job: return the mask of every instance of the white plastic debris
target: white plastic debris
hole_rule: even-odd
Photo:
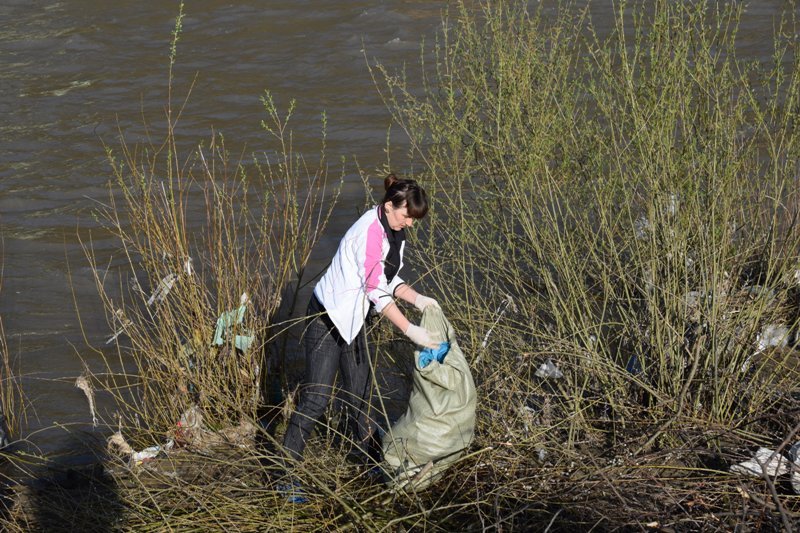
[[[146,305],[150,306],[156,302],[160,303],[164,300],[173,287],[178,277],[175,273],[170,273],[161,279],[155,290],[148,300]]]
[[[201,410],[196,404],[192,404],[181,416],[178,423],[178,427],[181,428],[192,430],[201,428],[203,424],[203,415]]]
[[[83,391],[88,400],[90,412],[92,417],[93,427],[97,427],[97,420],[95,410],[94,392],[88,379],[84,373],[76,379],[75,386]]]
[[[789,461],[782,455],[770,449],[761,447],[756,452],[753,458],[730,467],[731,472],[757,477],[761,477],[763,473],[771,477],[786,474],[789,470]]]
[[[134,453],[133,448],[129,445],[120,431],[116,431],[107,441],[107,448],[109,452],[116,450],[122,454],[129,455]]]
[[[116,340],[122,333],[124,333],[127,327],[133,323],[126,317],[124,312],[122,308],[120,308],[115,310],[114,315],[115,320],[120,326],[114,333],[113,335],[106,340],[106,344],[110,344]]]
[[[486,348],[490,336],[494,328],[497,324],[506,311],[510,308],[514,311],[517,310],[511,295],[506,295],[506,297],[501,303],[498,307],[496,311],[497,317],[494,321],[492,325],[486,333],[482,342],[481,345],[482,348]]]
[[[769,347],[786,347],[788,344],[789,330],[787,326],[775,324],[769,324],[763,327],[761,332],[757,337],[757,353],[760,353]]]
[[[701,303],[705,297],[705,293],[701,291],[687,291],[684,296],[686,307],[699,307]]]
[[[800,494],[800,441],[798,441],[790,448],[788,453],[789,457],[792,462],[791,468],[792,472],[791,477],[791,481],[792,487],[795,493]]]
[[[161,279],[153,293],[149,298],[147,302],[147,306],[151,306],[155,303],[161,303],[172,289],[180,274],[173,273],[169,273]],[[188,276],[193,275],[194,270],[192,264],[193,260],[190,256],[184,263],[183,268],[183,272]]]
[[[563,377],[563,374],[553,362],[551,358],[549,358],[540,366],[535,373],[536,376],[543,378],[548,378],[559,379]]]
[[[123,455],[129,455],[129,466],[133,467],[141,464],[158,456],[160,453],[170,451],[174,446],[174,441],[170,440],[162,445],[151,446],[137,452],[129,445],[123,436],[120,431],[116,431],[107,441],[107,448],[110,452],[115,451]]]
[[[640,216],[634,223],[634,231],[636,239],[642,239],[646,238],[651,228],[650,221],[644,216]]]
[[[762,330],[756,337],[756,350],[742,363],[741,372],[747,372],[749,369],[754,357],[760,354],[770,347],[775,347],[784,348],[788,346],[789,336],[789,330],[786,325],[768,324]]]
[[[154,458],[159,454],[161,450],[161,446],[152,446],[147,448],[146,448],[141,451],[132,453],[130,460],[132,464],[137,465],[142,463],[147,460]]]
[[[140,451],[132,453],[130,459],[130,465],[137,466],[145,462],[158,456],[163,451],[165,452],[171,450],[174,445],[174,441],[170,440],[166,444],[151,446]]]
[[[768,306],[773,304],[777,296],[775,289],[762,286],[763,285],[753,285],[751,286],[744,287],[744,289],[749,296],[753,298],[759,299],[763,299]]]
[[[674,193],[669,193],[667,200],[666,211],[669,216],[674,216],[678,213],[680,206],[680,198],[678,194]]]

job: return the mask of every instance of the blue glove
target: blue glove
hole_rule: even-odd
[[[426,368],[434,359],[441,363],[443,362],[450,348],[450,342],[442,342],[437,349],[426,348],[420,351],[419,358],[419,364],[420,368]]]

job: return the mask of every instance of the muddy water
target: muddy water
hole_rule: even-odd
[[[96,200],[104,200],[110,175],[102,144],[117,146],[118,128],[134,141],[142,132],[142,116],[158,122],[166,100],[169,40],[177,10],[177,2],[111,2],[92,0],[45,1],[5,0],[0,7],[0,228],[3,273],[0,311],[12,356],[18,360],[29,405],[26,432],[44,452],[67,448],[90,421],[85,399],[73,383],[84,363],[95,367],[97,356],[83,339],[98,345],[108,334],[81,244],[91,240],[100,257],[111,257],[117,248],[90,215]],[[294,121],[295,143],[299,151],[318,149],[320,112],[328,112],[329,152],[355,158],[368,170],[381,166],[389,118],[366,70],[364,53],[394,67],[416,64],[419,40],[433,36],[445,3],[404,0],[329,2],[307,1],[233,2],[194,0],[187,5],[175,76],[175,86],[182,95],[197,76],[188,106],[179,125],[178,135],[192,143],[208,139],[212,130],[222,131],[232,152],[263,150],[266,137],[258,125],[264,116],[259,99],[268,88],[282,107],[295,97],[299,107]],[[749,6],[739,33],[742,55],[768,60],[773,24],[785,2],[768,0]],[[345,200],[363,200],[355,165],[349,165]],[[341,216],[330,229],[332,243],[352,220]],[[598,25],[608,25],[610,12],[598,4],[595,8]],[[320,252],[316,270],[329,258]]]

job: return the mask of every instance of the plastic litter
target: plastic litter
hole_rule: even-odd
[[[635,238],[639,240],[646,238],[651,229],[651,224],[648,218],[644,216],[640,216],[633,224],[634,228]]]
[[[120,431],[116,431],[107,441],[107,448],[110,452],[115,450],[124,455],[130,455],[135,452],[132,447],[126,441]]]
[[[242,324],[249,300],[248,294],[243,293],[240,299],[240,304],[238,308],[234,310],[223,312],[218,318],[212,344],[218,346],[222,346],[226,341],[226,337],[231,329]],[[238,349],[244,352],[248,351],[254,340],[254,336],[250,334],[245,334],[241,335],[235,335],[234,342],[234,346]]]
[[[758,477],[762,477],[762,472],[771,477],[786,474],[789,470],[789,461],[781,454],[777,453],[773,450],[766,448],[760,447],[756,452],[753,458],[730,467],[731,472]]]
[[[535,373],[536,376],[543,378],[549,378],[558,379],[563,378],[563,374],[553,362],[551,358],[547,358],[547,360],[541,365],[539,367]]]
[[[759,285],[754,285],[750,286],[744,287],[744,289],[751,297],[756,298],[765,298],[766,304],[771,305],[774,301],[776,297],[776,293],[775,289],[766,287]]]
[[[498,307],[496,311],[497,317],[488,331],[487,331],[481,344],[481,348],[486,348],[490,336],[494,328],[505,313],[509,309],[515,312],[516,308],[513,299],[510,295],[506,295],[505,299],[501,303]],[[476,363],[480,360],[478,359]]]
[[[178,277],[176,273],[169,273],[161,279],[156,288],[149,298],[146,303],[147,306],[162,302],[173,287]]]
[[[544,462],[547,456],[547,452],[546,449],[542,448],[538,448],[537,453],[538,458],[540,462]]]
[[[668,215],[672,217],[678,214],[680,207],[680,196],[676,193],[669,193],[667,197],[666,212]]]
[[[771,449],[760,447],[756,452],[753,458],[730,467],[731,472],[757,477],[762,477],[762,472],[771,477],[779,476],[790,473],[790,479],[793,490],[796,494],[800,494],[800,440],[790,447],[787,454],[788,458]]]
[[[114,334],[106,340],[106,344],[110,344],[116,340],[121,334],[125,332],[127,327],[132,323],[125,315],[123,309],[120,308],[115,310],[114,314],[114,318],[115,322],[119,323],[119,328],[115,330]]]
[[[120,431],[116,431],[107,441],[107,447],[109,451],[115,450],[122,454],[129,456],[128,463],[130,467],[138,466],[158,456],[160,453],[170,451],[174,446],[174,441],[170,440],[163,445],[157,445],[148,447],[138,452],[131,447],[124,438]]]
[[[789,330],[787,326],[778,324],[769,324],[763,327],[761,332],[757,337],[757,349],[756,353],[760,353],[769,347],[785,347],[788,345],[789,335]]]
[[[690,308],[698,308],[707,295],[702,291],[695,290],[686,292],[684,296],[686,306]]]
[[[219,446],[228,446],[247,447],[252,445],[259,429],[252,423],[244,419],[237,426],[230,426],[217,430],[208,429],[204,424],[202,411],[195,403],[183,413],[176,425],[174,436],[176,446],[186,446],[202,450],[209,450]]]
[[[147,306],[150,306],[155,303],[161,303],[172,289],[179,276],[177,273],[170,273],[162,278],[154,291],[147,301]],[[190,257],[184,262],[184,273],[190,276],[193,274],[192,258]]]
[[[97,421],[95,409],[94,392],[88,379],[85,374],[83,374],[77,378],[75,383],[76,387],[82,390],[87,398],[94,428],[97,426]]]
[[[791,484],[795,493],[800,494],[800,442],[796,442],[790,449],[788,453],[789,457],[793,464],[792,465]]]
[[[754,357],[762,353],[770,347],[783,348],[788,346],[790,333],[788,326],[777,324],[769,324],[764,326],[762,330],[756,337],[756,350],[750,355],[746,359],[742,364],[740,369],[743,373],[748,371]]]
[[[163,451],[170,451],[174,445],[174,441],[170,440],[164,446],[157,445],[146,448],[138,452],[134,451],[131,455],[130,460],[131,465],[137,466],[145,462],[158,456]]]
[[[632,354],[629,358],[626,367],[626,371],[633,375],[638,375],[642,373],[643,369],[639,358],[636,354]]]
[[[148,307],[154,304],[163,302],[181,275],[178,273],[170,272],[160,280],[155,289],[145,303]],[[106,340],[106,344],[110,344],[116,340],[121,334],[125,333],[127,327],[131,325],[131,321],[126,317],[123,309],[119,308],[114,311],[114,321],[119,324],[112,335]],[[190,256],[184,263],[183,273],[189,276],[193,275],[194,271],[192,264],[192,259]],[[135,289],[143,295],[145,295],[137,280],[134,277],[133,282]],[[162,259],[167,260],[171,255],[165,253]]]
[[[286,483],[280,484],[277,487],[278,492],[282,494],[286,498],[288,503],[297,504],[301,504],[308,503],[309,500],[306,495],[306,492],[303,486],[299,481],[293,479]]]

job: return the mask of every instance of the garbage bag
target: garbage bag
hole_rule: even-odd
[[[415,352],[415,367],[409,404],[406,412],[383,436],[384,469],[389,475],[390,484],[397,489],[423,489],[441,476],[445,469],[459,458],[471,443],[474,434],[476,399],[475,385],[467,361],[455,338],[455,332],[440,308],[429,305],[423,312],[421,326],[433,333],[438,333],[449,347],[445,354],[437,353],[437,357],[424,357],[424,350]]]

